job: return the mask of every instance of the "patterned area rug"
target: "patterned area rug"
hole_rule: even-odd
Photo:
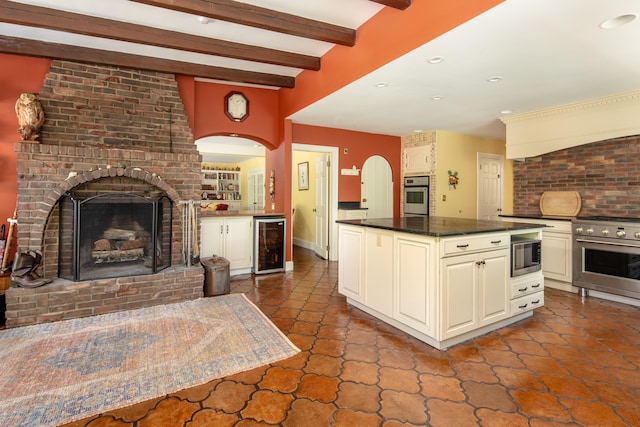
[[[130,405],[293,356],[300,351],[243,295],[233,294],[180,303],[0,331],[0,426],[55,426]]]

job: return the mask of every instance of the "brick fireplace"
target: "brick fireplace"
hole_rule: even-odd
[[[38,250],[42,252],[42,274],[54,281],[39,288],[11,288],[6,291],[7,327],[54,321],[193,299],[203,296],[204,271],[200,266],[185,267],[182,251],[182,201],[199,199],[201,158],[195,146],[174,75],[53,60],[39,95],[46,117],[40,143],[18,142],[14,147],[17,154],[18,218],[16,242],[19,250]],[[119,192],[144,197],[163,197],[170,201],[167,216],[172,219],[164,251],[170,251],[169,264],[155,274],[129,275],[94,280],[74,281],[59,277],[59,249],[69,243],[60,238],[60,224],[68,220],[60,212],[60,201],[66,197],[94,196],[105,192]]]

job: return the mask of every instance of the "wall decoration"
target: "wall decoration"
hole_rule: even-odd
[[[225,103],[225,114],[233,121],[240,122],[246,119],[249,115],[249,101],[242,92],[233,91],[225,96],[224,105]]]
[[[15,109],[18,120],[20,126],[18,132],[22,137],[22,141],[36,141],[40,136],[41,129],[45,119],[45,115],[41,105],[35,94],[29,93],[22,93],[16,102]]]
[[[448,170],[448,179],[449,187],[455,189],[456,189],[459,182],[458,172],[456,171]]]
[[[309,174],[309,162],[303,162],[298,164],[298,190],[309,190],[308,172]]]
[[[269,182],[269,194],[272,201],[274,200],[275,194],[275,170],[271,170]]]

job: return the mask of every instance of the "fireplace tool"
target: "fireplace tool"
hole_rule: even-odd
[[[6,237],[7,239],[5,243],[4,252],[2,257],[1,270],[0,270],[3,274],[9,270],[8,264],[14,232],[15,226],[17,223],[17,207],[14,211],[13,218],[7,218],[7,220],[10,224],[8,234]]]
[[[198,264],[200,260],[197,233],[197,207],[199,208],[200,201],[189,200],[180,202],[183,206],[182,226],[183,240],[183,257],[187,266]]]
[[[191,261],[192,265],[200,263],[200,258],[198,240],[197,214],[195,203],[193,200],[190,204],[191,216],[192,240],[192,249],[191,253],[192,253]]]

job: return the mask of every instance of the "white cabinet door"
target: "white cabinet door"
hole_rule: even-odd
[[[441,296],[441,316],[442,320],[441,333],[441,340],[455,336],[475,329],[478,323],[478,293],[477,286],[479,269],[477,263],[477,255],[471,254],[442,259]]]
[[[253,237],[252,233],[253,217],[238,217],[236,218],[202,218],[201,223],[201,258],[207,258],[215,255],[223,257],[229,261],[231,270],[245,268],[251,268],[252,264],[253,244]]]
[[[431,153],[432,145],[424,145],[422,146],[408,147],[404,149],[403,157],[404,163],[404,175],[429,174],[432,170],[432,164]]]
[[[364,303],[364,277],[365,255],[365,228],[340,224],[339,227],[339,267],[338,285],[339,293],[360,303]]]
[[[510,316],[510,293],[509,270],[509,250],[502,250],[479,254],[479,260],[481,263],[479,267],[479,326],[489,324],[506,318]]]
[[[435,337],[437,304],[436,300],[437,275],[435,270],[438,264],[436,257],[436,243],[425,238],[416,237],[406,234],[396,234],[394,245],[394,261],[395,275],[394,286],[395,290],[394,301],[394,318],[407,325],[430,336]]]
[[[450,338],[509,317],[511,292],[509,277],[509,249],[503,249],[453,257],[442,259],[442,266],[442,339]]]
[[[366,230],[365,245],[365,252],[366,256],[365,265],[365,274],[364,283],[366,284],[365,301],[365,305],[383,314],[391,317],[393,314],[393,247],[394,243],[393,238],[394,233],[391,231],[370,228]]]
[[[253,217],[238,217],[236,218],[225,218],[225,257],[230,263],[230,270],[252,267],[253,242]]]
[[[224,218],[202,218],[201,223],[201,235],[200,246],[201,244],[200,254],[201,258],[209,258],[215,255],[224,257]]]
[[[569,233],[560,233],[543,230],[542,235],[542,266],[544,277],[570,283],[572,282],[572,235]]]

